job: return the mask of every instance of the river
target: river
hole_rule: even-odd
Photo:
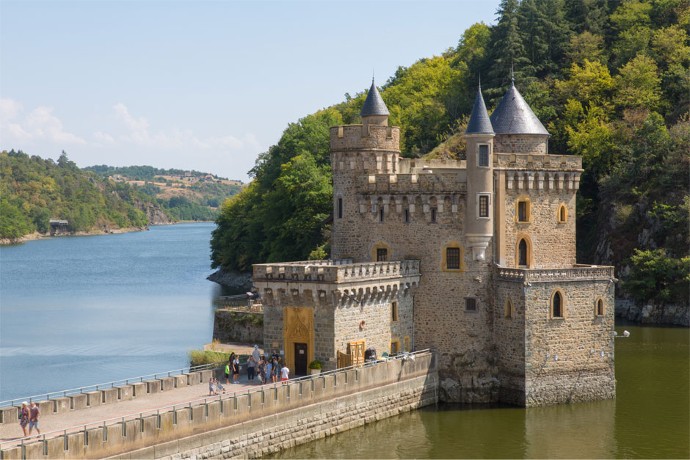
[[[108,235],[68,237],[30,241],[20,245],[0,247],[0,400],[4,400],[182,368],[188,364],[187,352],[211,341],[213,322],[212,300],[218,285],[205,279],[210,273],[210,233],[216,227],[212,222],[151,227],[149,231]]]
[[[0,247],[0,400],[99,383],[184,367],[187,363],[187,352],[211,340],[213,320],[212,298],[220,292],[216,285],[206,280],[209,270],[209,237],[215,225],[204,223],[156,227],[147,232],[87,237],[69,237],[27,242],[23,245]],[[617,396],[616,400],[540,408],[438,406],[395,417],[282,452],[276,457],[285,458],[690,458],[690,438],[690,329],[682,328],[643,327],[619,324],[617,330],[630,329],[631,337],[616,339]]]

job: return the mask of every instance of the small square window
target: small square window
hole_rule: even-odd
[[[465,298],[465,310],[468,311],[475,311],[477,310],[476,299],[477,298]]]
[[[386,261],[387,261],[387,249],[385,248],[377,248],[376,253],[377,262]]]

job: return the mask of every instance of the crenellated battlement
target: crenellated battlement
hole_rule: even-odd
[[[466,170],[457,168],[442,171],[429,169],[410,174],[371,174],[358,176],[355,183],[358,193],[375,194],[385,193],[392,194],[417,194],[421,193],[450,194],[466,191],[467,174]]]
[[[400,152],[400,128],[393,126],[375,125],[370,124],[366,125],[343,125],[330,128],[330,142],[331,152],[353,151],[364,150],[380,150],[396,152]]]
[[[573,171],[582,172],[582,158],[578,156],[568,155],[555,155],[551,154],[545,155],[506,153],[494,152],[494,168],[501,169],[549,170],[556,171]]]

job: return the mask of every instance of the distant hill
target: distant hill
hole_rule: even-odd
[[[176,220],[193,221],[203,220],[207,221],[214,220],[217,216],[219,206],[229,197],[239,193],[243,185],[241,181],[222,178],[212,174],[204,172],[173,169],[161,169],[148,166],[138,166],[116,167],[104,165],[85,167],[84,170],[93,172],[104,178],[117,183],[124,183],[133,187],[138,191],[154,199],[157,204],[168,214]]]
[[[81,170],[63,153],[56,162],[13,150],[0,152],[0,239],[14,240],[35,232],[46,234],[51,232],[51,219],[67,221],[60,229],[69,232],[107,232],[132,228],[145,228],[153,218],[164,224],[171,221],[161,209],[155,199],[140,192],[126,183],[118,183],[104,179],[91,172]]]

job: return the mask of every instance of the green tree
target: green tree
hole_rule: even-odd
[[[658,75],[658,69],[654,61],[646,55],[639,55],[622,67],[616,80],[617,94],[616,92],[615,102],[618,107],[623,109],[630,108],[645,108],[651,110],[655,110],[659,108],[662,94],[660,85],[661,81]]]

